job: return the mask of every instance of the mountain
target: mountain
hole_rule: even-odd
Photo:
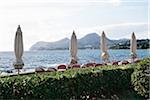
[[[46,49],[48,44],[50,44],[48,42],[40,41],[38,42],[31,47],[30,50],[41,50]]]
[[[64,38],[64,39],[54,42],[47,42],[41,41],[36,43],[32,46],[31,46],[30,50],[48,50],[63,49],[69,49],[69,45],[70,41],[68,38]],[[96,33],[92,33],[88,34],[82,38],[80,39],[78,39],[78,47],[79,49],[92,48],[99,48],[100,46],[100,36]],[[123,40],[111,40],[107,38],[108,44],[108,46],[113,46],[113,45],[118,43],[119,42]]]
[[[69,41],[71,41],[67,38],[64,38],[64,39],[54,42],[45,42],[41,41],[36,43],[32,46],[31,46],[30,50],[48,50],[61,49],[65,49],[69,48]]]
[[[64,38],[64,39],[54,42],[47,42],[41,41],[36,43],[32,46],[31,46],[30,50],[48,50],[63,49],[69,49],[69,45],[70,41],[68,38]],[[87,48],[98,48],[99,46],[100,40],[100,36],[98,34],[94,33],[91,33],[89,34],[84,37],[80,39],[78,39],[78,48],[82,49]]]
[[[98,34],[94,33],[91,33],[78,40],[78,48],[89,48],[87,47],[91,48],[89,47],[94,48],[99,47],[100,40],[100,36]]]
[[[47,46],[48,49],[62,49],[60,48],[65,49],[69,48],[69,44],[70,40],[68,38],[64,38],[64,39],[54,42],[48,43]]]
[[[58,41],[54,42],[47,42],[41,41],[36,43],[32,46],[31,46],[30,50],[34,51],[41,50],[49,50],[64,49],[69,49],[70,40],[67,38],[65,38]],[[88,34],[82,38],[80,39],[78,39],[78,48],[81,49],[91,48],[91,49],[95,48],[96,49],[100,47],[100,36],[96,33],[92,33]],[[129,49],[130,47],[130,41],[131,40],[127,39],[111,40],[107,38],[108,47],[112,49]],[[137,44],[138,48],[148,48],[149,39],[145,39],[141,40],[137,40]]]
[[[78,40],[78,45],[79,43],[78,48],[82,48],[80,49],[84,48],[82,49],[87,48],[99,48],[100,47],[100,43],[101,39],[99,35],[96,33],[91,33]],[[111,42],[113,41],[107,38],[107,41],[109,46],[115,44]]]

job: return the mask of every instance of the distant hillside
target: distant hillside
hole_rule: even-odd
[[[149,39],[140,39],[142,40],[137,40],[137,49],[146,49],[150,48],[150,43],[149,45],[150,41]],[[116,44],[110,47],[110,49],[130,49],[130,40],[128,40],[125,42],[120,43],[122,42],[118,43],[116,43]]]
[[[78,48],[89,48],[87,47],[91,48],[89,47],[94,48],[100,47],[99,46],[100,40],[100,36],[99,35],[95,33],[90,33],[92,34],[89,34],[78,40]]]
[[[71,41],[67,38],[64,38],[64,39],[54,42],[45,42],[41,41],[36,43],[32,46],[31,46],[30,50],[49,50],[62,49],[68,49],[69,47],[69,41]]]
[[[54,42],[47,42],[41,41],[36,43],[32,46],[31,46],[30,50],[35,50],[33,51],[42,50],[49,50],[64,49],[69,49],[69,45],[70,41],[68,38],[65,38],[58,41]],[[91,33],[87,35],[80,39],[78,39],[78,48],[80,49],[84,49],[89,48],[94,49],[92,48],[96,49],[100,48],[100,36],[96,33]],[[130,47],[130,40],[128,39],[112,40],[111,40],[107,38],[108,43],[108,47],[112,49],[129,49]],[[144,40],[145,39],[141,40],[137,40],[137,47],[140,48],[148,48],[149,41],[148,39]]]

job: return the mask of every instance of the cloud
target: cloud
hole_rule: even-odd
[[[113,39],[121,39],[126,38],[130,39],[132,32],[135,32],[137,39],[150,38],[149,36],[148,38],[148,23],[123,23],[121,24],[115,24],[99,26],[85,28],[81,27],[72,27],[72,26],[64,28],[63,25],[64,24],[61,24],[54,26],[50,28],[51,27],[39,27],[38,32],[36,35],[34,31],[29,31],[31,30],[26,31],[27,29],[24,28],[24,33],[25,43],[29,45],[26,46],[26,48],[28,48],[36,42],[39,41],[54,41],[59,40],[66,37],[70,38],[71,35],[73,30],[74,29],[76,33],[77,37],[77,38],[81,38],[86,35],[90,33],[95,32],[101,35],[102,31],[106,31],[105,32],[108,38]],[[54,27],[59,27],[58,30],[53,30]],[[43,26],[45,26],[44,23],[40,25]],[[52,23],[48,25],[51,26],[52,26],[53,23]],[[32,33],[31,35],[28,33]]]
[[[115,6],[119,6],[121,4],[121,0],[108,0],[109,3],[111,3]]]
[[[88,33],[95,32],[99,32],[100,35],[102,30],[104,30],[109,38],[114,39],[126,38],[130,38],[130,34],[134,31],[136,34],[138,38],[145,38],[147,35],[147,23],[121,23],[122,22],[145,22],[145,16],[147,16],[141,12],[146,12],[145,9],[140,12],[136,14],[134,9],[129,10],[126,8],[131,8],[129,7],[121,8],[122,3],[124,3],[123,0],[3,0],[0,4],[0,50],[13,50],[13,46],[14,38],[15,34],[18,24],[21,24],[22,32],[23,30],[24,42],[25,50],[28,50],[31,45],[38,41],[55,41],[66,37],[70,38],[73,28],[76,32],[79,39]],[[132,14],[137,17],[131,17],[128,13],[128,12]],[[112,24],[114,23],[120,23],[122,24]],[[126,12],[122,14],[122,11]],[[138,8],[137,10],[141,9],[142,8]],[[136,6],[133,8],[136,9]],[[98,25],[102,25],[103,26],[98,26]],[[122,19],[122,17],[124,18],[126,19]],[[104,25],[107,24],[109,25]]]
[[[135,32],[136,35],[138,39],[149,38],[150,38],[148,35],[148,23],[122,23],[120,24],[114,24],[99,26],[84,28],[79,28],[77,31],[77,32],[82,33],[83,33],[80,37],[80,38],[87,34],[87,33],[96,32],[100,35],[101,35],[102,31],[106,31],[105,32],[108,38],[113,39],[129,38],[128,39],[131,37],[131,33],[134,32]]]
[[[115,38],[113,39],[117,38],[115,39],[124,38],[130,38],[131,33],[134,32],[136,32],[134,33],[138,36],[136,37],[140,39],[143,38],[148,38],[148,23],[122,23],[124,24],[109,25],[107,25],[100,28],[104,30],[108,33],[108,34],[110,38]]]

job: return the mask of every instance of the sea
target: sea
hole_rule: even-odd
[[[70,60],[70,54],[69,50],[51,50],[49,51],[25,51],[23,55],[23,59],[24,63],[25,64],[23,68],[26,69],[33,69],[37,67],[46,67],[44,68],[51,67],[55,67],[60,64],[69,64]],[[100,56],[101,54],[101,50],[97,49],[81,49],[83,50],[78,50],[78,55],[77,53],[78,58],[78,62],[79,64],[83,64],[91,62],[102,63],[102,60]],[[13,52],[0,52],[0,71],[3,71],[14,70],[13,62],[15,61],[15,56]],[[108,52],[110,56],[109,60],[112,61],[118,61],[130,59],[130,50],[128,49],[122,49],[118,50],[109,50]],[[143,59],[141,58],[150,57],[150,49],[138,49],[137,52],[138,58]]]

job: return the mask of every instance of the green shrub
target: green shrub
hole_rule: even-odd
[[[148,59],[143,59],[140,63],[136,64],[136,66],[132,75],[132,76],[131,80],[134,87],[134,90],[137,91],[138,95],[139,93],[140,95],[146,97],[144,98],[149,98],[149,92],[150,94],[149,87],[149,82],[150,76],[149,78],[150,74],[149,75],[150,69],[149,70],[150,65],[150,58],[146,58]]]
[[[130,90],[131,74],[133,73],[133,69],[129,66],[127,65],[125,66],[119,66],[121,67],[113,66],[107,66],[95,68],[88,68],[76,69],[68,70],[64,72],[53,72],[28,75],[16,76],[10,77],[0,78],[0,98],[3,99],[32,99],[30,98],[37,99],[78,99],[97,98],[108,99],[117,98],[119,97],[118,93],[122,93],[127,90]]]

